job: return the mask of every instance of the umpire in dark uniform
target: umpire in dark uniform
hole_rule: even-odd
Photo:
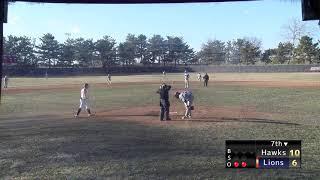
[[[207,73],[203,76],[204,83],[204,87],[207,87],[208,85],[209,77]]]
[[[171,86],[164,83],[160,86],[160,87],[157,93],[160,94],[160,120],[163,121],[165,115],[165,120],[171,120],[169,116],[169,110],[170,106],[169,97],[169,92],[171,88]]]

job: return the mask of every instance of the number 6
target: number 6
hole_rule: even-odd
[[[292,166],[296,167],[297,165],[297,161],[295,160],[293,160],[291,164],[292,164]]]

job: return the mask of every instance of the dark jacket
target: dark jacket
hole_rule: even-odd
[[[171,88],[171,86],[169,85],[165,85],[161,87],[157,92],[159,95],[160,93],[160,99],[162,99],[166,101],[169,101],[169,91]]]
[[[209,80],[209,76],[207,74],[203,76],[203,78],[206,82],[207,81]]]

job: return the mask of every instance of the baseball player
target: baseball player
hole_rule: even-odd
[[[109,74],[107,74],[107,81],[108,85],[111,85],[111,75]]]
[[[170,106],[169,97],[169,92],[171,88],[171,86],[164,83],[162,83],[157,93],[160,94],[160,121],[163,121],[164,119],[164,115],[166,118],[166,120],[171,120],[169,116],[169,110]]]
[[[4,88],[8,88],[8,83],[9,79],[7,75],[5,75],[3,79],[4,84]]]
[[[166,82],[167,78],[166,80],[166,73],[165,69],[162,73],[162,81],[163,83]]]
[[[203,76],[204,83],[204,87],[207,87],[208,85],[209,77],[207,73]]]
[[[190,76],[188,72],[186,71],[188,70],[185,70],[184,77],[185,87],[186,89],[189,88],[189,80]]]
[[[197,78],[200,82],[202,79],[202,77],[200,71],[197,75]]]
[[[194,97],[191,91],[187,90],[186,90],[182,92],[180,92],[182,93],[178,92],[175,93],[175,97],[181,100],[184,104],[186,110],[185,111],[185,115],[181,118],[183,119],[187,118],[191,118],[191,111],[194,110],[194,106],[192,106]]]
[[[83,108],[85,107],[88,113],[88,116],[91,116],[91,113],[89,105],[89,97],[88,93],[89,85],[88,83],[85,83],[83,88],[81,89],[80,96],[80,105],[78,109],[77,114],[76,113],[75,117],[78,117],[82,109]]]
[[[166,71],[163,71],[162,73],[164,78],[166,75]]]

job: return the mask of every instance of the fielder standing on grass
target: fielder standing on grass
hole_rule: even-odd
[[[87,108],[86,109],[88,113],[88,116],[91,116],[91,113],[89,105],[89,93],[88,95],[89,84],[87,83],[85,83],[83,88],[81,89],[80,96],[81,94],[80,99],[80,105],[79,107],[76,115],[73,116],[78,117],[80,113],[83,108]]]
[[[197,79],[201,82],[202,78],[200,71],[197,75]]]
[[[4,85],[3,87],[6,88],[8,88],[8,83],[9,79],[7,75],[5,75],[3,79]]]
[[[185,87],[186,89],[189,88],[189,80],[190,76],[188,72],[186,71],[188,70],[185,70],[184,77]]]
[[[169,116],[169,110],[170,106],[169,97],[169,92],[171,88],[171,86],[164,83],[162,83],[157,93],[160,94],[160,121],[164,121],[164,117],[165,115],[165,120],[171,120]]]
[[[165,69],[162,73],[162,82],[166,82],[167,78],[166,80],[166,72]]]
[[[191,115],[191,111],[194,110],[193,101],[194,97],[191,91],[187,90],[186,90],[182,92],[180,92],[182,93],[178,92],[175,93],[175,97],[179,99],[184,103],[185,109],[185,113],[183,117],[182,118],[182,119],[189,118],[189,120],[192,116]]]
[[[207,73],[203,76],[204,83],[204,87],[207,87],[208,85],[209,77]]]
[[[111,85],[111,75],[109,74],[107,74],[107,81],[108,85]]]
[[[164,78],[166,75],[166,71],[163,71],[162,73]]]

